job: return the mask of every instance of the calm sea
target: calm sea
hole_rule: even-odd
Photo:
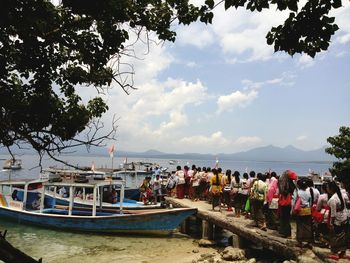
[[[9,222],[0,218],[0,231],[7,229],[8,231],[7,239],[16,247],[36,258],[43,257],[44,262],[79,262],[84,261],[84,263],[93,262],[161,262],[170,256],[174,256],[181,251],[188,251],[189,254],[194,246],[191,238],[182,235],[178,233],[163,237],[135,236],[122,236],[94,235],[51,230]],[[219,160],[219,166],[225,169],[237,170],[241,172],[255,170],[256,172],[275,171],[279,174],[287,169],[291,169],[295,171],[300,175],[305,175],[311,170],[322,174],[327,171],[332,164],[330,163],[320,163],[268,162],[249,162],[239,161]],[[38,166],[38,158],[34,155],[25,155],[20,157],[23,163],[23,169],[19,171],[0,171],[0,180],[6,180],[9,178],[37,178],[40,170]],[[169,167],[169,171],[175,170],[176,165],[190,165],[194,164],[201,167],[213,167],[215,164],[215,160],[177,160],[179,163],[175,165],[169,165],[169,159],[142,159],[128,158],[127,162],[138,161],[156,163],[163,167]],[[112,160],[108,157],[80,156],[68,156],[63,158],[73,164],[81,166],[90,166],[94,163],[96,169],[100,167],[112,167]],[[45,158],[42,162],[42,168],[54,165],[63,169],[64,165]],[[113,167],[117,168],[125,159],[116,157],[113,161]],[[0,155],[0,159],[5,159],[9,156]]]

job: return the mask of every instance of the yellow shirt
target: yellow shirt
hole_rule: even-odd
[[[218,176],[218,183],[216,180],[216,175],[212,176],[210,180],[211,190],[211,192],[222,192],[222,178],[220,173]]]

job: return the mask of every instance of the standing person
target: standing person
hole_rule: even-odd
[[[234,177],[232,181],[231,182],[231,186],[232,192],[231,190],[232,200],[232,205],[235,209],[235,217],[240,217],[242,206],[242,197],[240,193],[241,189],[240,173],[237,171],[236,170],[233,174]]]
[[[315,235],[316,239],[325,245],[329,240],[329,225],[330,221],[329,212],[330,209],[328,205],[328,201],[330,197],[328,193],[328,182],[324,182],[321,187],[322,193],[318,199],[316,207],[316,211],[318,212],[319,216],[319,218],[313,220],[317,222],[315,230],[316,234]]]
[[[202,171],[199,172],[199,185],[198,189],[199,193],[199,199],[201,200],[205,200],[206,193],[208,180],[207,169],[208,168],[204,167],[203,166]]]
[[[158,200],[158,197],[162,195],[162,179],[160,178],[160,174],[156,174],[156,177],[154,178],[152,183],[154,203],[157,204]],[[161,201],[160,199],[159,201]]]
[[[247,182],[248,186],[248,195],[249,203],[251,203],[250,200],[250,195],[251,189],[256,179],[255,177],[256,175],[255,171],[250,171],[249,173],[248,184]],[[251,218],[252,216],[252,214],[253,212],[251,208],[247,213],[245,217],[247,218]]]
[[[184,187],[184,194],[185,198],[189,198],[191,190],[191,180],[192,170],[190,173],[190,170],[188,166],[186,166],[188,165],[184,166],[184,170],[183,170],[185,182]]]
[[[277,175],[275,172],[271,172],[268,186],[266,200],[268,205],[268,209],[266,215],[266,219],[267,227],[270,229],[277,230],[278,222],[277,223],[278,213],[277,215],[278,209],[278,182]]]
[[[211,189],[211,179],[214,175],[214,174],[210,167],[207,167],[207,184],[205,192],[205,196],[207,200],[208,200],[210,204],[212,200]]]
[[[140,186],[140,201],[142,201],[145,203],[143,204],[148,204],[149,201],[152,197],[152,192],[150,183],[151,179],[151,176],[150,176],[145,177],[145,178]]]
[[[172,173],[168,175],[167,186],[166,184],[167,194],[168,196],[172,197],[174,193],[174,190],[178,182],[178,178],[175,173],[175,171],[172,171]]]
[[[308,182],[304,178],[297,181],[298,190],[297,188],[295,192],[297,194],[293,196],[293,203],[295,206],[296,199],[300,197],[300,210],[296,216],[296,239],[300,247],[303,247],[303,242],[307,242],[306,246],[310,248],[310,245],[313,241],[313,230],[312,223],[311,208],[313,201],[311,190],[308,186]]]
[[[250,195],[251,199],[252,214],[252,218],[255,222],[255,226],[260,228],[262,230],[266,231],[266,223],[265,218],[263,213],[263,209],[264,203],[266,199],[267,184],[265,182],[266,178],[265,177],[262,173],[258,173],[257,178],[257,179],[252,186]]]
[[[248,197],[249,189],[248,177],[248,173],[244,172],[246,173],[243,173],[243,178],[241,180],[241,192],[240,192],[242,195],[242,206],[241,210],[245,215],[245,208]]]
[[[177,166],[177,170],[175,174],[177,177],[178,178],[176,188],[176,197],[180,199],[183,199],[185,194],[185,180],[184,173],[181,168],[181,166]]]
[[[232,170],[228,169],[225,174],[222,178],[223,192],[224,203],[225,203],[227,207],[227,211],[233,211],[231,205],[231,180],[232,182],[231,175],[231,171]]]
[[[199,191],[200,175],[201,169],[199,166],[198,168],[194,167],[193,171],[192,180],[192,190],[191,199],[194,201],[198,201],[199,199],[200,194]]]
[[[330,238],[330,242],[331,252],[335,255],[331,255],[330,258],[338,260],[342,258],[346,258],[346,249],[349,248],[349,239],[348,241],[349,232],[348,215],[343,196],[338,186],[334,180],[328,184],[328,191],[331,196],[328,202],[330,209],[330,230],[331,234]]]
[[[290,170],[286,170],[280,177],[278,181],[279,191],[279,198],[278,202],[280,215],[279,228],[279,233],[282,237],[287,238],[291,238],[291,225],[290,221],[291,217],[291,213],[292,195],[296,187],[295,186],[294,182],[298,177],[295,172]]]
[[[313,183],[312,179],[307,179],[307,185],[310,189],[311,193],[312,191],[313,200],[313,204],[311,204],[316,206],[316,205],[318,201],[319,196],[320,198],[320,193],[318,189],[314,186],[314,181]]]
[[[221,178],[217,169],[212,169],[213,175],[210,180],[210,185],[212,200],[212,210],[215,210],[215,206],[219,206],[219,211],[221,211],[221,199],[222,183],[221,185],[222,178]]]

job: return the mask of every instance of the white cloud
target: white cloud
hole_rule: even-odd
[[[334,42],[340,44],[345,44],[349,42],[350,40],[350,23],[349,25],[350,17],[350,4],[347,0],[342,3],[343,6],[341,8],[337,9],[330,14],[333,15],[337,18],[336,19],[335,23],[339,26],[339,29],[335,36],[335,38]]]
[[[345,51],[341,51],[337,53],[336,56],[338,58],[342,58],[344,57],[349,53]]]
[[[170,120],[167,122],[165,121],[160,124],[160,127],[155,133],[159,135],[163,135],[163,134],[176,128],[184,126],[188,123],[188,119],[187,115],[182,112],[176,111],[172,111],[174,112],[170,112],[169,116]]]
[[[243,108],[247,106],[254,100],[258,97],[258,92],[254,90],[253,90],[246,93],[240,91],[236,91],[228,95],[220,96],[217,101],[218,107],[218,113],[220,113],[224,111],[232,111],[232,109],[238,106],[239,107],[243,107]]]
[[[241,136],[235,140],[231,139],[225,137],[221,131],[217,131],[208,136],[202,135],[196,135],[187,137],[183,137],[183,138],[179,140],[179,144],[188,149],[189,148],[194,151],[201,152],[224,153],[230,153],[245,150],[261,145],[262,139],[256,136]]]
[[[303,56],[302,54],[298,60],[297,65],[301,67],[302,69],[313,66],[315,62],[315,61],[316,60],[311,57],[305,54],[303,54]]]
[[[267,80],[266,82],[269,84],[281,84],[282,83],[284,79],[282,78],[274,78],[276,79]]]
[[[163,149],[168,147],[172,141],[177,141],[177,139],[189,124],[189,118],[187,110],[196,107],[208,99],[206,88],[198,79],[196,82],[189,82],[179,79],[172,79],[170,78],[163,82],[158,81],[154,79],[142,85],[137,85],[138,90],[133,91],[131,95],[127,96],[121,92],[111,97],[110,109],[109,114],[114,112],[121,116],[121,120],[118,124],[118,135],[120,139],[121,148],[131,150],[140,151],[146,149]],[[172,148],[178,150],[177,145]],[[147,63],[146,59],[143,63]]]
[[[297,137],[296,140],[299,141],[305,141],[308,137],[305,135],[301,135]]]
[[[176,43],[182,45],[191,45],[201,49],[210,46],[213,42],[214,44],[215,37],[211,30],[210,30],[209,26],[205,25],[202,23],[195,23],[188,26],[180,26],[178,30],[177,31],[177,36]]]
[[[191,62],[187,62],[186,65],[188,67],[193,68],[198,66],[196,62],[190,61]]]
[[[258,13],[256,12],[253,13],[242,8],[236,10],[233,8],[225,11],[222,4],[215,11],[213,22],[213,30],[226,56],[229,56],[228,60],[232,62],[247,62],[259,60],[266,60],[271,58],[274,52],[273,47],[266,44],[266,35],[271,28],[283,22],[288,15],[286,12],[279,12],[273,9],[269,10],[264,10]]]
[[[260,137],[254,136],[242,136],[235,140],[235,145],[240,146],[250,147],[251,146],[257,146],[262,143],[262,139]]]
[[[232,144],[232,141],[223,137],[223,135],[221,131],[216,131],[218,132],[215,132],[209,136],[200,135],[187,137],[183,137],[179,142],[185,145],[187,145],[187,147],[192,146],[203,146],[208,147],[217,146],[224,147],[228,146]]]
[[[295,76],[292,74],[283,73],[281,77],[259,82],[255,82],[251,80],[247,79],[242,80],[241,82],[243,86],[243,91],[237,90],[228,95],[222,95],[218,97],[217,102],[218,109],[217,110],[217,115],[225,111],[232,111],[236,107],[244,108],[251,104],[255,99],[257,99],[261,88],[266,86],[277,85],[288,85],[290,86],[295,84],[291,81]]]

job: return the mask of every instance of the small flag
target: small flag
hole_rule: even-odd
[[[219,166],[219,162],[218,157],[216,157],[215,168],[217,169]]]
[[[110,156],[110,158],[113,158],[115,149],[114,143],[113,145],[109,147],[108,152]]]

